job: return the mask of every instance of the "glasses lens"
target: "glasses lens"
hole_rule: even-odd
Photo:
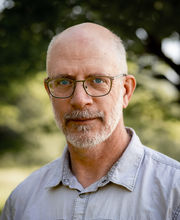
[[[96,76],[94,77],[90,77],[85,80],[84,85],[86,91],[89,95],[94,96],[102,96],[108,94],[111,88],[111,82],[110,78],[101,76]]]
[[[49,87],[50,92],[53,96],[61,98],[65,98],[71,96],[73,92],[74,85],[73,80],[66,78],[60,78],[56,79],[49,81],[48,85]]]

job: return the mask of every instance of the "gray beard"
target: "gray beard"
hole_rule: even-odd
[[[114,105],[111,109],[109,118],[104,127],[102,124],[102,128],[98,131],[94,132],[92,127],[89,125],[73,125],[73,129],[77,131],[75,132],[71,132],[66,126],[69,120],[73,119],[86,118],[96,118],[96,117],[103,121],[104,121],[104,113],[102,112],[92,112],[89,110],[75,110],[70,113],[66,113],[64,116],[65,125],[62,126],[62,124],[59,118],[58,114],[53,107],[53,109],[57,126],[61,129],[66,137],[67,142],[68,142],[73,146],[77,148],[92,148],[108,139],[111,135],[117,126],[121,118],[122,112],[122,104],[121,100],[118,100],[115,106]]]

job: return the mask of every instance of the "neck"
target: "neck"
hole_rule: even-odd
[[[130,137],[127,132],[125,128],[121,129],[121,130],[117,128],[113,133],[107,140],[103,142],[98,145],[88,148],[80,148],[74,147],[70,144],[68,144],[70,154],[71,164],[71,168],[73,173],[84,188],[86,188],[87,187],[101,178],[106,175],[115,162],[120,158],[127,146],[130,140]]]

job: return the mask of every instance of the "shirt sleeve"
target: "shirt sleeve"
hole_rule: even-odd
[[[11,206],[11,198],[10,196],[6,202],[1,214],[0,219],[1,220],[13,220],[13,208]]]

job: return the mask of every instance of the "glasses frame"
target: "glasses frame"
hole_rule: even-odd
[[[105,94],[101,95],[95,95],[97,96],[91,95],[86,91],[86,87],[85,84],[84,84],[87,79],[87,78],[84,80],[75,80],[71,79],[73,82],[73,90],[71,94],[71,95],[64,97],[59,97],[52,94],[49,87],[49,82],[57,78],[52,78],[49,77],[45,78],[45,80],[44,81],[48,89],[48,90],[52,97],[61,99],[65,99],[70,98],[74,94],[76,87],[77,82],[81,82],[83,83],[83,87],[87,95],[91,96],[92,97],[101,97],[105,96],[109,94],[112,88],[112,84],[113,80],[121,77],[127,76],[127,74],[120,74],[115,76],[101,75],[94,75],[94,77],[106,77],[110,79],[110,87],[109,91]],[[56,79],[60,78],[65,78],[65,79],[69,77],[56,77],[58,78]]]

